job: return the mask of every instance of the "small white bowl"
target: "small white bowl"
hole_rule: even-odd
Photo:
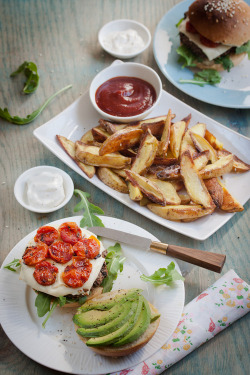
[[[24,173],[20,175],[16,181],[14,188],[14,194],[16,199],[22,206],[30,211],[38,213],[46,213],[53,212],[61,208],[68,203],[71,198],[73,194],[74,189],[74,185],[72,179],[67,173],[62,170],[55,167],[49,166],[38,166],[25,171]],[[64,200],[57,206],[50,209],[48,208],[43,209],[34,207],[29,205],[27,195],[27,182],[29,178],[36,176],[43,172],[49,172],[61,175],[63,179],[63,184],[65,195]]]
[[[148,116],[152,110],[156,107],[160,99],[162,91],[162,84],[160,78],[156,72],[151,68],[145,65],[137,63],[129,62],[124,63],[117,59],[114,63],[97,74],[91,83],[89,91],[91,101],[94,107],[99,113],[102,117],[110,120],[116,122],[132,122],[140,120]],[[122,76],[135,77],[144,80],[151,84],[154,88],[156,92],[156,100],[154,104],[143,112],[137,115],[125,117],[111,115],[101,110],[97,105],[95,95],[97,90],[103,83],[112,78]]]
[[[129,59],[134,57],[138,55],[148,48],[150,44],[151,40],[151,35],[149,30],[142,24],[136,21],[128,19],[118,19],[120,20],[115,20],[108,23],[103,26],[100,30],[98,34],[98,40],[103,49],[111,55],[118,58],[125,59]],[[124,31],[129,30],[127,29],[132,29],[136,31],[140,36],[144,42],[143,46],[134,52],[128,53],[123,53],[115,51],[106,47],[104,43],[104,40],[108,34]]]

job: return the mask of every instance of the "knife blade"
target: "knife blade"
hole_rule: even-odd
[[[144,237],[114,229],[103,227],[92,227],[87,229],[97,235],[105,237],[112,240],[124,243],[134,246],[138,247],[144,250],[152,250],[181,260],[198,266],[212,271],[220,273],[224,265],[226,258],[224,254],[215,253],[202,250],[195,249],[173,245],[167,244],[157,241],[152,241],[150,238]]]

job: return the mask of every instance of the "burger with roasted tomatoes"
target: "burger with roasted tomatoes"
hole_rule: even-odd
[[[200,69],[210,69],[218,71],[229,70],[233,67],[239,64],[247,54],[250,59],[250,8],[243,0],[196,0],[190,6],[183,19],[177,24],[179,31],[181,46],[176,50],[180,57],[179,61],[185,66],[192,67],[196,67]]]
[[[102,293],[102,289],[101,284],[108,273],[105,258],[107,251],[99,240],[92,233],[85,229],[80,228],[75,222],[65,222],[58,227],[52,226],[44,226],[39,228],[35,236],[27,245],[22,257],[21,264],[20,279],[24,281],[38,293],[36,301],[36,305],[38,309],[38,315],[42,316],[49,311],[51,311],[51,304],[71,307],[78,306],[87,300]],[[38,307],[44,305],[47,300],[49,306],[46,312]]]

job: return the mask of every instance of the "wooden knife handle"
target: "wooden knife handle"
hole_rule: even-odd
[[[173,245],[170,245],[159,242],[153,241],[150,247],[153,250],[173,257],[187,262],[212,271],[220,273],[221,272],[226,259],[226,256],[222,254],[218,254],[210,252]]]

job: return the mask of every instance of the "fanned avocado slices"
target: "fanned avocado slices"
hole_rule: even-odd
[[[140,314],[142,309],[143,302],[143,298],[141,295],[138,300],[138,303],[135,311],[133,314],[125,324],[121,327],[115,331],[107,335],[99,337],[90,338],[86,343],[87,346],[106,346],[111,344],[123,337],[132,329]]]
[[[125,324],[129,319],[135,312],[137,308],[137,301],[133,302],[128,302],[123,305],[120,305],[121,309],[119,314],[116,318],[111,320],[106,324],[104,324],[95,328],[78,328],[77,333],[84,337],[99,337],[107,335],[115,331]],[[97,313],[99,311],[95,311],[91,310],[93,314]]]

